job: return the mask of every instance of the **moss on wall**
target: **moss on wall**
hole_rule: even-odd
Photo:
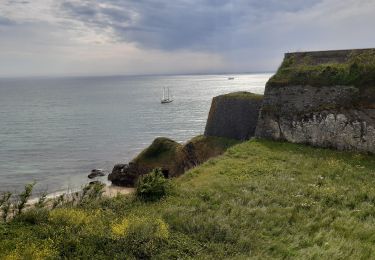
[[[264,96],[260,94],[256,94],[249,92],[243,91],[239,91],[237,92],[233,92],[231,93],[218,96],[217,98],[237,98],[242,99],[257,100],[261,100],[263,97]]]
[[[318,52],[290,53],[285,55],[285,59],[275,75],[268,81],[267,86],[274,87],[290,85],[308,85],[317,87],[322,86],[332,86],[336,85],[354,86],[371,94],[375,94],[375,49],[367,49],[365,50],[356,50],[338,51]]]

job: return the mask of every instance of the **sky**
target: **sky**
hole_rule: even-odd
[[[175,74],[210,73],[223,73],[275,71],[281,62],[285,52],[316,50],[359,48],[368,48],[375,47],[375,0],[369,0],[215,0],[24,0],[0,0],[0,77],[47,76]]]

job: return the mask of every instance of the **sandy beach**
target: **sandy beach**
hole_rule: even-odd
[[[135,188],[126,187],[122,187],[110,185],[108,185],[104,188],[104,192],[103,195],[107,197],[114,197],[118,195],[118,194],[125,195],[130,194],[134,192]]]

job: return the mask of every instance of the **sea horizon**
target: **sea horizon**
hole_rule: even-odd
[[[0,119],[3,126],[0,131],[0,192],[6,191],[19,192],[25,184],[36,181],[35,194],[45,191],[49,193],[78,189],[90,181],[87,176],[93,168],[101,168],[109,172],[116,163],[126,163],[150,144],[155,137],[164,136],[182,143],[197,135],[203,134],[205,124],[212,97],[235,91],[247,91],[262,94],[264,90],[264,85],[272,73],[263,73],[241,74],[225,73],[223,74],[177,75],[102,76],[47,78],[18,78],[8,79],[0,78]],[[160,105],[162,87],[169,87],[175,100],[172,104]],[[235,77],[235,80],[228,80],[227,76]],[[106,177],[98,179],[107,183]]]
[[[106,75],[90,74],[84,75],[86,74],[70,75],[72,74],[66,75],[20,75],[12,76],[0,75],[0,80],[7,80],[30,79],[68,79],[91,78],[113,78],[120,77],[118,78],[125,77],[143,77],[174,76],[220,76],[225,75],[229,76],[236,75],[245,75],[268,74],[275,74],[277,71],[272,70],[270,71],[262,71],[240,72],[218,72],[206,73],[202,72],[192,73],[175,73],[167,74],[169,73],[153,74],[110,74]]]

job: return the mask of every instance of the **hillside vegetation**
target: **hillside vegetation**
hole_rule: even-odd
[[[36,209],[28,211],[9,223],[0,223],[0,259],[74,259],[134,259],[138,258],[171,259],[258,259],[281,258],[318,259],[368,259],[375,254],[375,156],[319,149],[299,145],[260,140],[253,140],[232,147],[223,155],[213,159],[173,180],[170,192],[160,201],[146,202],[134,196],[118,196],[114,198],[103,198],[71,207],[67,205],[58,207],[54,210]]]

